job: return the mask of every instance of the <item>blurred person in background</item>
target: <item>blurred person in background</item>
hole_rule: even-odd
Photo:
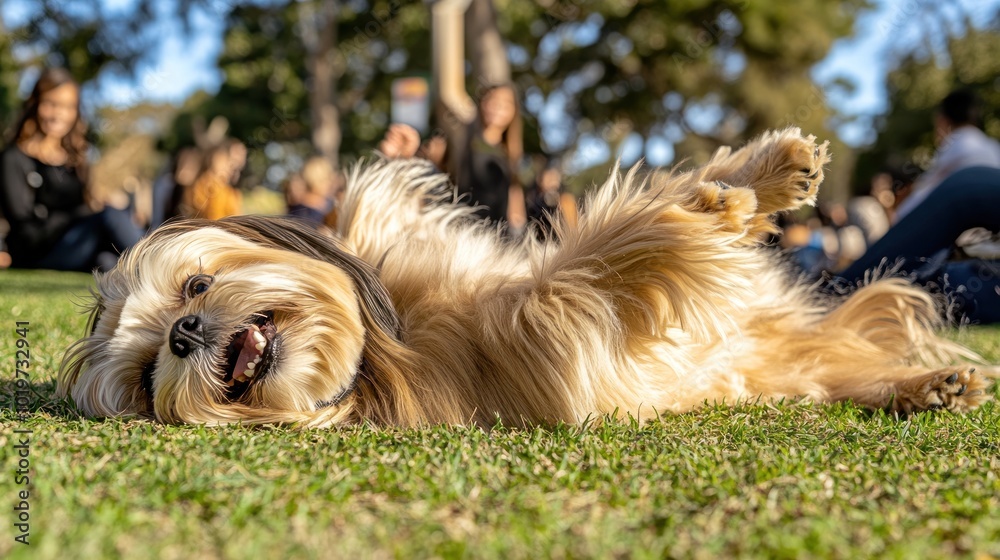
[[[518,175],[523,154],[523,127],[516,91],[512,83],[487,87],[469,118],[463,118],[465,105],[472,103],[464,89],[442,91],[442,101],[451,117],[463,122],[461,137],[448,141],[447,169],[459,192],[469,204],[478,207],[476,214],[483,219],[495,223],[507,222],[509,234],[519,235],[526,223],[524,193]]]
[[[181,215],[181,209],[184,192],[192,186],[199,175],[204,157],[196,147],[185,147],[176,152],[166,170],[157,177],[153,184],[153,199],[152,212],[149,229],[153,230],[168,220]]]
[[[552,221],[558,214],[562,215],[568,225],[576,225],[577,209],[575,199],[572,194],[564,192],[561,171],[555,163],[550,161],[543,165],[536,177],[534,184],[525,194],[526,217],[529,224],[534,224],[536,236],[541,240],[549,237],[553,234],[552,227]]]
[[[233,177],[237,175],[245,161],[245,147],[243,162],[233,157],[233,142],[228,140],[209,150],[203,164],[202,170],[194,184],[183,193],[182,214],[187,217],[214,220],[242,213],[242,195],[231,183]]]
[[[333,197],[337,182],[337,177],[334,168],[327,159],[315,156],[307,160],[301,172],[293,174],[289,177],[285,187],[286,200],[288,207],[288,214],[301,219],[316,227],[323,224],[326,216],[333,210],[334,202]]]
[[[913,185],[912,190],[898,205],[895,212],[895,222],[899,221],[912,212],[948,177],[959,170],[974,166],[1000,168],[1000,143],[986,135],[980,128],[981,112],[980,101],[974,93],[968,90],[955,90],[943,99],[935,115],[935,135],[939,147],[931,167],[918,178]]]
[[[95,269],[108,270],[114,266],[120,253],[138,241],[141,232],[127,211],[104,206],[92,198],[88,183],[89,168],[87,157],[86,125],[80,112],[80,88],[66,69],[50,68],[42,71],[28,99],[10,141],[0,157],[0,211],[10,223],[10,233],[6,240],[13,267],[85,271]]]
[[[1000,232],[1000,169],[988,167],[970,167],[952,174],[927,196],[926,200],[907,214],[834,281],[834,286],[860,284],[870,272],[888,267],[920,283],[933,285],[944,290],[956,301],[963,302],[957,313],[978,322],[1000,322],[1000,239],[989,233],[971,243],[960,243],[967,230],[982,228],[986,232]],[[957,244],[964,244],[963,253],[973,258],[955,259]]]

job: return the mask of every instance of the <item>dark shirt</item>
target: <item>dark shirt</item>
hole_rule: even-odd
[[[314,227],[318,227],[323,224],[326,216],[332,208],[329,208],[325,211],[301,204],[292,204],[288,206],[288,215],[298,218],[307,222]]]
[[[459,192],[466,195],[466,199],[470,204],[483,207],[476,211],[480,217],[496,222],[506,220],[510,187],[513,178],[508,158],[503,147],[489,144],[478,134],[474,134],[457,178]]]
[[[55,166],[49,165],[27,155],[15,146],[10,146],[0,154],[0,212],[10,224],[10,231],[6,240],[8,248],[14,262],[35,260],[46,254],[77,219],[91,213],[84,200],[84,185],[73,169],[65,166]]]
[[[538,226],[536,230],[539,237],[546,237],[551,230],[553,216],[559,211],[560,191],[551,191],[547,192],[536,186],[526,193],[526,217],[529,223],[535,222]]]

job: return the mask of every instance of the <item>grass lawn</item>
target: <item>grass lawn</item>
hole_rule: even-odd
[[[309,431],[157,425],[139,421],[87,421],[53,398],[53,377],[65,347],[83,332],[85,319],[75,309],[91,282],[87,275],[0,271],[0,557],[42,559],[122,557],[205,558],[352,558],[413,557],[540,558],[555,557],[978,558],[1000,558],[1000,407],[990,403],[971,415],[925,414],[903,421],[841,405],[825,406],[797,403],[712,408],[641,425],[614,423],[585,428],[567,426],[530,430],[438,427],[418,430],[380,430],[364,427]],[[16,321],[29,321],[33,414],[23,421],[14,414],[12,400]],[[971,328],[953,334],[996,363],[1000,361],[1000,328]],[[17,483],[16,429],[30,430],[30,488]],[[17,492],[29,489],[30,545],[15,543]]]

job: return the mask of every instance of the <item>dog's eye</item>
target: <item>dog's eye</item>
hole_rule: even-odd
[[[214,281],[214,277],[209,275],[200,274],[192,276],[186,281],[184,289],[184,294],[187,299],[191,299],[207,291],[210,286]]]

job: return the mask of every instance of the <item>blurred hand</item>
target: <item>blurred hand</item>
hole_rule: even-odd
[[[391,159],[400,158],[409,158],[414,156],[420,146],[420,137],[418,131],[409,125],[396,123],[390,126],[385,136],[379,145],[378,149],[387,157]]]

